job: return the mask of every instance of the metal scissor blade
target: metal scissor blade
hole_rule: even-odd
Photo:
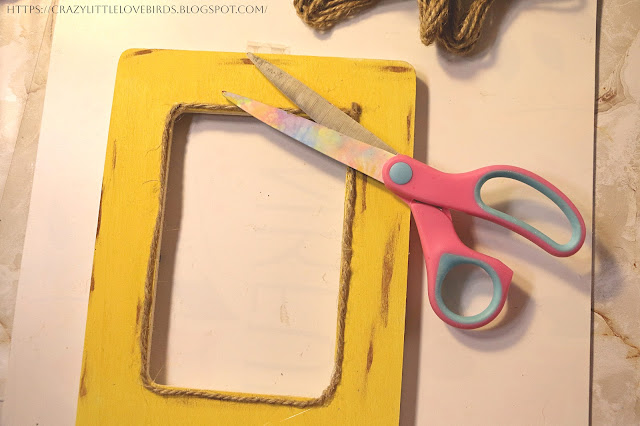
[[[368,130],[314,91],[292,76],[269,62],[248,52],[248,57],[266,78],[272,83],[288,98],[315,121],[342,134],[395,154],[397,152]]]
[[[337,132],[327,127],[304,118],[293,115],[279,109],[233,93],[223,92],[224,96],[239,107],[256,118],[277,130],[322,153],[379,181],[383,183],[382,170],[384,164],[396,155]]]

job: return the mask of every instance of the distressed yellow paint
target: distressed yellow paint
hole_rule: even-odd
[[[163,212],[162,182],[166,165],[162,157],[162,134],[169,111],[178,103],[228,105],[220,90],[242,93],[278,107],[294,106],[265,79],[243,54],[153,50],[130,50],[122,54],[118,68],[105,165],[78,403],[77,424],[131,425],[270,424],[286,420],[290,424],[398,424],[400,401],[410,212],[407,207],[376,181],[357,175],[353,240],[352,275],[347,306],[342,380],[331,399],[325,405],[297,408],[278,404],[229,402],[198,397],[162,396],[144,387],[141,380],[140,315],[145,303],[145,282],[150,264],[152,277],[157,271],[157,251],[152,250],[156,222]],[[353,100],[362,106],[361,123],[403,154],[412,154],[415,93],[415,72],[405,62],[271,55],[265,55],[270,61],[288,70],[339,107],[348,108]]]

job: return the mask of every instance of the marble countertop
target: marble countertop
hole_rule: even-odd
[[[637,77],[640,73],[640,2],[621,0],[604,0],[600,2],[596,130],[594,241],[593,338],[592,387],[592,419],[594,424],[621,425],[640,423],[640,317],[639,232],[640,197],[637,192],[640,175],[640,81]],[[0,13],[0,124],[0,395],[4,395],[4,383],[7,373],[14,307],[34,169],[54,23],[54,15]],[[26,0],[10,2],[14,5],[28,5]]]

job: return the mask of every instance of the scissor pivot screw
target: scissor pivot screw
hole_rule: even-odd
[[[409,182],[412,178],[412,170],[409,164],[402,162],[397,162],[390,167],[389,172],[389,176],[394,183],[399,185],[403,185]]]

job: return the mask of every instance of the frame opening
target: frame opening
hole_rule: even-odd
[[[230,392],[251,395],[234,397],[240,401],[316,405],[331,397],[340,380],[350,256],[343,250],[352,233],[348,198],[355,199],[355,172],[347,170],[347,208],[344,200],[345,167],[250,118],[174,112],[165,168],[165,199],[156,273],[156,290],[151,311],[150,349],[147,367],[148,387],[155,391],[180,390],[180,394],[228,400]],[[182,226],[188,207],[189,213],[187,231]],[[205,265],[206,271],[197,272],[196,264]],[[187,168],[196,168],[196,173],[188,173]],[[223,134],[238,140],[224,140]]]

